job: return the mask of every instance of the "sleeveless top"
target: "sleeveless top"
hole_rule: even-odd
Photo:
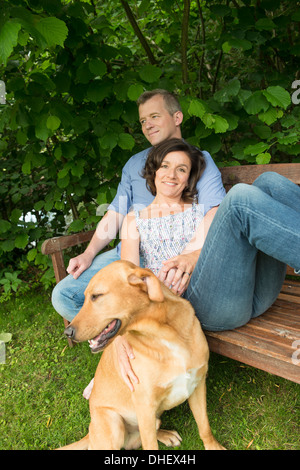
[[[178,255],[183,251],[185,247],[193,237],[198,226],[203,217],[203,206],[194,202],[190,208],[185,211],[160,217],[149,218],[145,219],[140,217],[138,210],[134,209],[136,224],[140,237],[140,254],[144,259],[144,266],[150,269],[156,276],[162,266],[162,262],[168,259]]]

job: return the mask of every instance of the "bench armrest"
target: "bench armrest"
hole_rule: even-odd
[[[82,232],[74,234],[51,238],[43,242],[41,249],[42,254],[52,254],[63,250],[69,247],[75,246],[82,243],[90,241],[92,237],[96,230],[92,230],[87,232]]]
[[[47,240],[43,242],[41,249],[42,254],[51,255],[54,270],[55,278],[57,283],[61,281],[67,274],[63,254],[63,250],[69,247],[75,246],[82,243],[89,242],[96,230],[92,230],[87,232],[82,232],[70,235],[55,237]]]

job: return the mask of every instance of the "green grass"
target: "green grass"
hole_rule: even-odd
[[[90,418],[88,403],[82,396],[82,391],[93,376],[100,356],[91,354],[87,344],[80,344],[73,348],[69,348],[63,334],[63,322],[53,309],[48,295],[35,292],[0,305],[0,332],[11,333],[13,338],[6,346],[6,363],[0,366],[0,449],[51,449],[70,443],[83,437],[87,432]],[[220,356],[211,354],[208,381],[208,413],[212,429],[219,441],[228,449],[270,449],[299,450],[300,412],[299,402],[300,387],[296,384]],[[163,428],[176,429],[183,439],[180,449],[185,450],[203,449],[193,417],[186,403],[162,415]]]

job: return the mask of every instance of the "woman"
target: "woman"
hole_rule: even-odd
[[[197,191],[196,186],[206,163],[200,151],[179,139],[172,139],[152,148],[147,159],[143,173],[148,189],[156,197],[149,206],[140,210],[135,209],[127,215],[123,223],[121,234],[122,243],[121,250],[121,259],[126,259],[139,266],[141,255],[144,261],[144,266],[150,269],[158,276],[164,261],[182,253],[191,241],[203,217],[202,207],[196,201]],[[185,291],[189,281],[190,273],[186,271],[173,288],[180,295]]]

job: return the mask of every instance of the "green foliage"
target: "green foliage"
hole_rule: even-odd
[[[291,102],[292,84],[297,78],[299,54],[299,8],[296,1],[263,0],[259,1],[239,0],[229,2],[224,0],[175,2],[168,0],[143,0],[138,2],[86,0],[0,0],[0,78],[6,85],[6,104],[0,106],[0,194],[0,269],[4,272],[21,271],[24,279],[33,265],[43,272],[49,268],[49,262],[40,252],[41,242],[48,237],[95,227],[100,218],[96,213],[97,206],[110,201],[114,196],[122,167],[129,157],[147,145],[140,131],[135,101],[144,90],[159,87],[178,92],[185,116],[183,132],[187,140],[211,152],[218,165],[299,161],[299,106]],[[52,275],[49,271],[41,280],[48,287]]]

